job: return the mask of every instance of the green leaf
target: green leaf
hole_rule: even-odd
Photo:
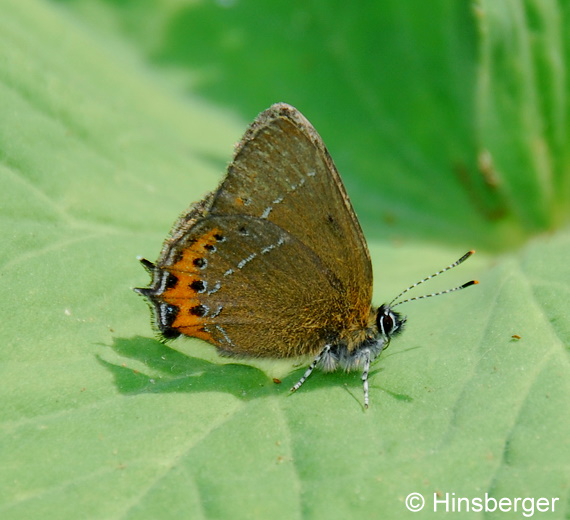
[[[565,518],[570,510],[569,322],[570,270],[568,116],[567,106],[568,12],[563,2],[376,2],[366,9],[351,3],[97,2],[93,0],[59,2],[7,0],[0,16],[0,212],[2,297],[0,518],[405,518],[407,495],[421,492],[427,500],[422,517],[430,516],[436,497],[558,498],[550,518]],[[216,186],[242,132],[257,113],[278,100],[297,105],[321,133],[342,175],[368,237],[375,270],[375,304],[386,302],[410,284],[450,263],[471,247],[481,250],[471,261],[425,286],[428,293],[477,278],[481,284],[463,292],[401,306],[409,325],[377,362],[371,375],[371,409],[363,411],[360,373],[314,374],[296,394],[287,391],[305,370],[306,362],[220,358],[209,344],[185,338],[165,345],[155,340],[146,304],[129,289],[147,283],[135,255],[155,258],[173,220],[191,203]],[[521,503],[517,513],[487,513],[492,518],[522,517]]]

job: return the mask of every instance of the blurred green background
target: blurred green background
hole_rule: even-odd
[[[236,1],[204,2],[168,1],[126,1],[119,2],[61,1],[94,28],[127,45],[144,63],[178,86],[182,94],[230,109],[246,122],[275,101],[285,101],[299,108],[314,124],[331,150],[370,237],[410,236],[422,240],[443,240],[464,246],[505,250],[542,231],[552,230],[567,221],[569,201],[566,86],[567,44],[563,34],[565,7],[554,2],[383,2],[355,5],[344,2]]]
[[[560,498],[549,518],[567,518],[570,510],[570,362],[570,277],[568,104],[569,4],[562,0],[461,1],[383,0],[378,2],[201,0],[4,0],[0,20],[0,238],[1,315],[0,518],[207,518],[435,518],[432,495]],[[360,374],[317,374],[292,397],[287,391],[304,370],[304,363],[219,358],[213,348],[197,340],[184,339],[165,345],[154,339],[147,307],[129,288],[148,283],[135,255],[154,259],[176,216],[218,184],[244,130],[258,113],[279,100],[298,107],[320,132],[341,174],[368,239],[375,270],[375,304],[384,302],[413,282],[450,263],[471,247],[480,251],[472,260],[430,285],[428,292],[476,278],[482,283],[468,291],[401,307],[409,317],[407,330],[378,361],[371,376],[371,409],[363,412]],[[428,503],[422,513],[409,513],[404,501],[411,492],[423,493]],[[486,518],[521,518],[520,512],[487,512]]]

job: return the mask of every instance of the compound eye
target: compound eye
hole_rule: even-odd
[[[394,335],[400,331],[405,319],[401,317],[398,313],[393,312],[388,306],[383,306],[379,308],[376,321],[379,332],[385,337],[389,339]]]
[[[386,313],[381,316],[380,320],[381,324],[381,330],[384,335],[389,336],[390,336],[393,331],[394,325],[394,321],[392,316],[391,313]]]

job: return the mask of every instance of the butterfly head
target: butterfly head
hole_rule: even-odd
[[[378,308],[376,316],[376,324],[381,335],[388,343],[392,337],[402,332],[406,321],[406,317],[399,313],[392,310],[391,306],[389,304],[385,304]]]

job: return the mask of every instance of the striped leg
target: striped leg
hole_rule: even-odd
[[[314,360],[309,366],[301,378],[290,390],[292,392],[298,390],[301,386],[311,374],[314,369],[325,355],[331,350],[331,346],[326,344],[322,351],[318,354]]]
[[[365,357],[363,373],[361,378],[363,383],[364,399],[364,407],[367,409],[369,406],[369,389],[368,378],[370,367],[371,360],[370,359],[370,350],[367,349],[363,352]]]

